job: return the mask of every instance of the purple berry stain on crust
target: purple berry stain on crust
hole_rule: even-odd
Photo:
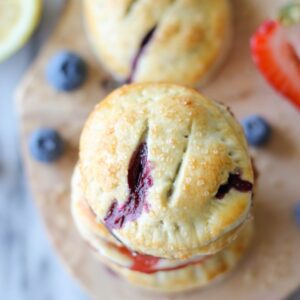
[[[228,179],[226,183],[220,186],[216,196],[217,199],[223,199],[228,192],[232,189],[235,189],[241,192],[248,192],[252,191],[253,185],[253,184],[249,182],[242,179],[240,174],[236,174],[230,173]]]
[[[149,188],[153,185],[153,180],[150,174],[151,170],[149,161],[147,160],[148,150],[146,143],[142,143],[137,149],[134,153],[129,164],[128,177],[129,196],[126,202],[119,207],[117,201],[113,202],[104,220],[106,227],[110,229],[119,229],[123,227],[125,223],[137,220],[142,213],[144,209],[147,213],[149,209],[149,205],[146,201],[147,192]]]
[[[129,84],[133,81],[134,75],[136,71],[138,63],[140,59],[143,54],[146,47],[148,45],[152,38],[154,34],[157,27],[158,26],[154,26],[154,27],[150,29],[144,37],[141,43],[137,53],[134,58],[132,62],[131,71],[129,76],[125,82],[125,83]]]

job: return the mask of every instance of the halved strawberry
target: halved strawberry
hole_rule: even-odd
[[[289,12],[293,11],[293,19],[290,15],[285,18],[285,15],[280,14],[280,21],[268,20],[262,24],[251,38],[251,48],[253,60],[263,75],[271,84],[275,89],[285,96],[295,105],[300,109],[300,19],[296,21],[294,17],[295,10],[291,10],[291,5],[289,8]],[[297,12],[300,6],[296,6]]]

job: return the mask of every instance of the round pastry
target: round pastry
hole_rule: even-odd
[[[250,243],[253,233],[253,222],[249,221],[245,223],[237,239],[224,249],[215,255],[198,257],[193,259],[185,260],[168,260],[139,254],[132,252],[124,246],[115,244],[107,240],[103,239],[103,236],[99,236],[99,226],[104,226],[96,222],[95,216],[91,211],[86,202],[83,195],[80,183],[80,173],[75,170],[72,182],[72,213],[78,229],[83,237],[94,249],[98,258],[120,275],[132,283],[138,286],[159,291],[168,292],[173,292],[185,290],[206,285],[228,273],[235,267],[246,251]]]
[[[102,223],[126,247],[140,253],[167,259],[185,259],[200,255],[212,254],[222,249],[236,238],[243,224],[251,212],[253,179],[253,172],[251,162],[242,129],[231,113],[222,105],[205,98],[195,90],[171,84],[136,84],[122,87],[111,94],[97,106],[87,120],[81,136],[79,166],[84,197],[96,216],[97,221]]]
[[[207,80],[223,59],[228,51],[231,39],[231,8],[228,0],[162,0],[158,1],[148,0],[123,0],[119,1],[101,0],[84,0],[84,11],[87,34],[95,53],[103,65],[117,80],[125,82],[171,82],[194,86]]]
[[[173,270],[182,268],[188,265],[199,263],[207,256],[198,256],[191,259],[181,260],[168,260],[151,256],[140,254],[130,250],[113,238],[103,224],[97,222],[96,217],[88,205],[84,196],[81,185],[80,173],[76,167],[72,179],[72,196],[71,209],[74,221],[81,235],[85,240],[95,251],[101,255],[102,259],[122,267],[148,274],[154,273],[160,271]]]
[[[235,267],[246,251],[253,235],[253,224],[251,220],[245,223],[237,239],[224,249],[215,255],[209,256],[203,256],[187,260],[168,260],[139,254],[132,252],[124,246],[116,244],[104,239],[102,235],[99,235],[99,227],[103,226],[102,230],[106,228],[95,220],[95,216],[85,201],[80,182],[80,174],[76,168],[73,176],[72,185],[72,214],[78,229],[85,240],[93,247],[98,258],[120,275],[132,283],[138,286],[159,291],[168,292],[173,292],[185,290],[206,285],[228,273]]]

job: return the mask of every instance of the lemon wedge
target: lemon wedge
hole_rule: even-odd
[[[0,62],[4,60],[10,56],[22,47],[27,41],[30,37],[34,30],[37,26],[41,17],[42,5],[42,0],[1,0],[0,3]]]

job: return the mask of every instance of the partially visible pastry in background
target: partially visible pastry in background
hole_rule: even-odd
[[[231,8],[228,0],[162,0],[158,1],[148,0],[122,0],[118,1],[104,0],[84,0],[84,12],[87,35],[95,53],[103,65],[119,82],[146,82],[150,81],[163,82],[171,82],[194,86],[201,84],[209,79],[220,64],[228,51],[231,39]]]

